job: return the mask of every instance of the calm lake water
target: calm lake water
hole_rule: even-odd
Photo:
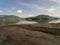
[[[56,20],[48,22],[49,23],[60,23],[60,19],[58,20]]]
[[[32,21],[21,21],[19,22],[15,23],[17,24],[38,24],[38,22]],[[48,22],[49,23],[60,23],[60,20],[56,20]]]
[[[39,22],[31,21],[21,21],[17,23],[15,24],[37,24]]]
[[[24,20],[16,23],[14,24],[38,24],[38,22],[34,21],[28,21]],[[60,20],[56,20],[48,22],[49,23],[60,23]]]

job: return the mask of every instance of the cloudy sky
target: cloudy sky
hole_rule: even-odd
[[[28,17],[35,16],[41,14],[46,14],[51,16],[60,17],[60,0],[0,0],[0,15],[4,15],[2,14],[7,15],[16,15],[22,17]]]

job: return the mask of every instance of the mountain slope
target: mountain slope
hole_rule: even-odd
[[[31,21],[36,21],[40,23],[44,23],[50,21],[59,19],[60,18],[53,17],[46,15],[39,15],[35,17],[29,17],[25,19]]]
[[[0,15],[0,24],[10,24],[18,22],[23,18],[17,17],[19,16],[9,15]]]

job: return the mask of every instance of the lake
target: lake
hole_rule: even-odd
[[[60,23],[60,19],[58,20],[56,20],[48,22],[49,23]]]
[[[21,21],[17,23],[15,24],[37,24],[39,22],[31,21]]]
[[[24,21],[20,21],[16,23],[12,23],[8,25],[17,24],[38,24],[38,22],[34,21],[30,21],[22,20]],[[60,20],[56,20],[48,22],[49,23],[60,23]],[[3,25],[5,25],[4,23]]]
[[[38,24],[38,22],[34,21],[28,21],[24,20],[24,21],[17,22],[16,24]],[[60,20],[56,20],[48,22],[49,23],[60,23]]]

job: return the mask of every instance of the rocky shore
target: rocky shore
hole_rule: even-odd
[[[60,25],[60,24],[24,24],[22,25],[12,25],[0,26],[0,45],[60,45],[60,27],[59,29]]]

